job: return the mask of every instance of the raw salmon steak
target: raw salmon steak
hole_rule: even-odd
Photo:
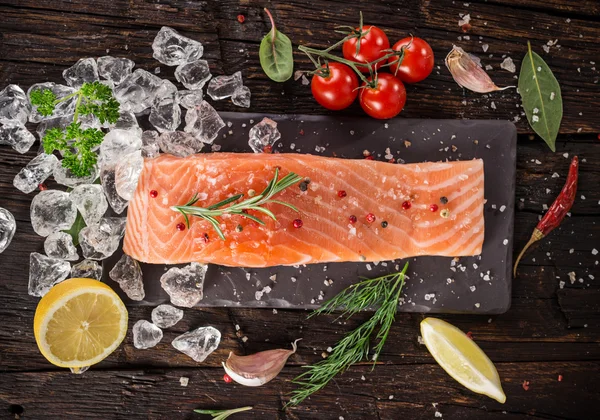
[[[471,256],[481,253],[484,236],[484,180],[483,161],[479,159],[439,163],[395,164],[363,159],[355,160],[296,154],[250,154],[212,153],[180,158],[165,154],[145,162],[134,197],[129,205],[123,251],[135,259],[146,263],[171,264],[195,262],[244,267],[262,267],[330,262],[391,260],[423,255],[454,256]],[[296,184],[282,191],[273,198],[296,206],[299,212],[279,204],[270,203],[265,206],[275,214],[276,221],[257,211],[249,213],[263,219],[264,226],[241,215],[225,215],[217,217],[226,240],[221,239],[208,221],[196,216],[189,216],[190,227],[182,230],[184,217],[170,207],[185,205],[196,192],[200,198],[195,206],[206,207],[237,194],[260,194],[274,175],[276,167],[280,168],[280,178],[291,171],[306,179],[304,185]]]

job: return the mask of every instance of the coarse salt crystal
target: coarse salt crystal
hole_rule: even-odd
[[[503,245],[507,245],[509,241],[507,240],[509,239],[504,239],[503,241]]]
[[[593,255],[597,255],[598,253],[598,251],[595,247],[594,250],[593,248],[591,252],[592,254]]]
[[[538,122],[539,121],[539,117],[537,115],[533,115],[532,117],[532,121],[534,122]]]
[[[476,286],[472,285],[474,286],[470,286],[470,291],[473,292],[476,290]]]
[[[480,308],[481,304],[480,306],[480,303],[475,303],[475,305],[473,305],[477,308]]]
[[[189,382],[189,378],[187,377],[180,377],[179,382],[180,380],[180,385],[184,387],[187,387]]]
[[[504,212],[506,208],[505,204],[504,206],[503,204],[499,209],[500,212]]]

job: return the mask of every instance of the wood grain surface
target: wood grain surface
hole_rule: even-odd
[[[377,368],[364,364],[355,366],[297,408],[282,410],[292,386],[288,381],[302,371],[302,366],[320,360],[328,347],[370,315],[362,314],[340,324],[333,315],[307,319],[304,311],[221,308],[185,311],[184,319],[168,331],[156,349],[135,350],[130,332],[118,350],[104,361],[79,377],[49,364],[38,352],[31,327],[37,300],[27,294],[29,253],[43,250],[43,239],[34,234],[28,219],[31,196],[22,194],[11,185],[15,175],[35,154],[37,144],[24,156],[0,145],[0,206],[12,211],[19,225],[11,246],[0,257],[0,419],[140,418],[165,419],[204,418],[191,412],[196,408],[230,408],[253,404],[256,409],[231,419],[433,419],[441,413],[444,419],[593,419],[600,418],[598,378],[600,374],[600,256],[591,252],[600,248],[600,112],[600,72],[600,3],[595,0],[494,0],[482,1],[422,0],[390,1],[368,0],[359,3],[366,22],[383,27],[392,41],[411,33],[429,40],[436,54],[436,69],[425,82],[408,87],[408,102],[401,116],[424,118],[483,118],[515,120],[519,131],[517,171],[515,241],[517,248],[525,243],[540,216],[563,186],[570,156],[579,155],[581,163],[579,193],[570,217],[544,241],[527,253],[513,284],[513,302],[508,314],[491,317],[449,315],[444,318],[472,335],[497,366],[508,400],[502,405],[464,389],[441,370],[418,339],[421,314],[399,314]],[[163,24],[202,42],[213,74],[229,74],[240,69],[253,94],[251,112],[327,114],[312,99],[309,86],[292,80],[280,85],[268,80],[259,67],[258,44],[270,26],[261,8],[269,6],[280,28],[295,43],[324,48],[335,40],[334,26],[357,23],[359,6],[345,1],[318,1],[71,0],[0,0],[0,88],[14,82],[25,88],[39,81],[62,81],[62,71],[80,58],[110,54],[134,59],[137,66],[174,80],[172,69],[152,59],[151,42]],[[528,40],[552,68],[563,89],[564,115],[556,153],[551,153],[539,138],[530,138],[531,130],[522,116],[515,89],[483,96],[460,89],[453,81],[442,61],[454,43],[494,66],[489,75],[500,86],[516,84],[515,75],[500,68],[504,55],[512,57],[518,69]],[[285,346],[301,336],[300,348],[277,379],[258,389],[223,383],[221,363],[231,350],[243,354]],[[170,340],[193,327],[214,325],[224,334],[220,348],[201,365],[171,347]],[[150,307],[131,307],[130,324],[150,318]],[[465,34],[458,25],[459,15],[470,13],[472,29]],[[295,51],[296,69],[310,69],[308,60]],[[237,111],[228,100],[213,103],[218,110]],[[343,115],[362,115],[355,104]],[[546,53],[542,47],[549,41],[559,40]],[[180,377],[190,378],[187,388],[180,385]],[[238,13],[247,17],[242,25],[236,19]],[[569,281],[569,272],[575,272],[575,283]]]

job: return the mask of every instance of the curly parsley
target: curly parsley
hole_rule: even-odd
[[[113,96],[111,87],[96,81],[91,83],[84,83],[80,89],[73,93],[60,99],[49,89],[31,91],[30,97],[31,103],[36,106],[39,113],[44,116],[51,116],[57,104],[66,100],[77,97],[73,122],[64,129],[56,128],[49,129],[45,134],[42,142],[45,153],[50,154],[57,150],[63,155],[62,166],[70,170],[74,176],[81,177],[88,176],[97,162],[97,153],[92,150],[101,144],[105,135],[102,130],[95,128],[82,129],[81,124],[78,120],[79,115],[95,115],[101,123],[115,123],[119,117],[119,103]]]

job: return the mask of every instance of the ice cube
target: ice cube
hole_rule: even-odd
[[[218,135],[219,131],[225,126],[225,124],[214,108],[207,101],[202,101],[200,105],[187,111],[185,119],[186,124],[184,131],[190,133],[204,143],[211,145]]]
[[[200,90],[182,90],[178,91],[178,98],[180,105],[186,109],[191,109],[201,104],[203,96],[203,92],[200,88]]]
[[[134,324],[132,329],[134,346],[139,349],[146,349],[151,348],[155,346],[161,341],[163,337],[163,333],[161,329],[152,323],[145,320],[140,320]]]
[[[162,133],[170,131],[175,131],[181,123],[181,109],[174,95],[161,98],[157,98],[152,107],[150,112],[149,121],[158,131]]]
[[[176,80],[183,84],[187,89],[194,90],[201,90],[207,81],[212,77],[208,63],[206,60],[198,60],[192,62],[180,65],[175,69],[175,76]]]
[[[258,123],[249,130],[249,145],[255,153],[262,153],[267,146],[272,147],[276,141],[280,140],[281,135],[277,128],[277,122],[265,117],[262,121]]]
[[[42,141],[47,131],[52,128],[56,128],[63,129],[73,122],[73,114],[69,114],[62,117],[46,119],[40,122],[36,130],[39,139]]]
[[[165,153],[180,157],[185,157],[198,152],[202,149],[203,143],[199,141],[199,139],[188,133],[179,131],[167,132],[160,135],[158,142],[161,150]]]
[[[161,63],[171,66],[175,66],[196,60],[203,56],[203,47],[201,43],[181,35],[173,29],[165,26],[157,34],[152,45],[153,53],[153,57]]]
[[[80,127],[83,129],[92,128],[99,129],[103,127],[103,125],[100,121],[99,118],[92,114],[87,114],[89,115],[82,115],[78,116],[78,122],[80,123]]]
[[[61,117],[74,113],[77,100],[77,95],[60,102],[56,106],[51,116],[43,116],[37,112],[37,106],[33,106],[33,110],[29,117],[29,122],[37,123],[45,119],[49,119]],[[56,84],[52,82],[33,84],[28,90],[27,93],[29,100],[31,97],[31,92],[35,90],[43,90],[48,89],[53,92],[57,99],[62,99],[67,96],[73,94],[76,90],[72,87]]]
[[[109,125],[110,129],[112,130],[116,129],[133,131],[137,136],[141,136],[142,130],[139,126],[136,116],[130,111],[123,111],[119,113],[119,117],[115,124]]]
[[[120,259],[109,273],[110,278],[119,284],[122,289],[130,299],[137,301],[143,300],[145,296],[142,273],[139,263],[124,253]]]
[[[151,106],[163,81],[158,77],[142,69],[137,69],[123,80],[114,90],[114,96],[120,102],[122,111],[131,111],[136,114],[141,113]]]
[[[111,207],[117,214],[121,214],[125,209],[128,205],[128,201],[122,198],[118,193],[116,189],[116,165],[112,165],[102,169],[100,173],[100,178],[102,187],[106,198],[108,202]]]
[[[138,150],[123,157],[115,167],[115,187],[118,195],[122,198],[128,201],[132,199],[138,183],[139,177],[143,168],[144,162],[142,156],[142,152]]]
[[[105,135],[104,139],[100,146],[99,153],[101,165],[102,168],[114,165],[124,156],[136,151],[141,150],[142,146],[141,134],[135,131],[119,129],[114,129]]]
[[[160,280],[162,287],[170,297],[172,304],[183,307],[192,307],[203,298],[203,285],[207,269],[207,265],[196,263],[192,263],[182,268],[173,267],[163,274]]]
[[[75,205],[71,200],[68,193],[55,190],[45,190],[37,194],[33,199],[31,203],[30,212],[31,223],[34,230],[40,236],[47,236],[54,232],[62,230],[67,230],[74,224],[77,214],[77,210]]]
[[[187,355],[197,362],[203,362],[212,352],[218,348],[221,337],[220,331],[211,326],[206,327],[201,327],[183,334],[175,338],[172,342],[173,347]]]
[[[81,177],[76,176],[72,173],[70,169],[62,166],[62,161],[54,167],[53,174],[54,178],[57,183],[69,187],[73,187],[84,184],[89,184],[94,182],[98,177],[98,169],[96,165],[90,169],[90,175]]]
[[[157,90],[155,95],[154,102],[159,101],[165,98],[177,98],[177,88],[170,80],[163,79]]]
[[[35,141],[35,137],[19,120],[4,120],[0,119],[0,145],[3,144],[11,146],[16,151],[20,153],[26,153]]]
[[[79,257],[77,250],[73,243],[72,236],[64,232],[54,232],[47,237],[44,243],[44,250],[47,256],[60,259],[72,261],[77,261]]]
[[[0,207],[0,253],[4,252],[11,242],[13,237],[16,230],[16,222],[12,213],[5,209]]]
[[[179,322],[183,317],[184,313],[183,310],[167,304],[162,304],[153,309],[151,315],[153,323],[157,326],[161,328],[168,328],[173,326]]]
[[[241,86],[240,88],[235,91],[231,98],[234,105],[241,107],[249,108],[251,103],[250,98],[251,100],[251,93],[249,88],[245,86]]]
[[[160,152],[158,143],[159,133],[153,130],[147,130],[142,133],[142,156],[145,158],[154,158],[158,156]]]
[[[71,268],[70,263],[61,259],[49,257],[38,253],[30,253],[30,266],[28,291],[29,295],[40,297],[44,296],[54,285],[64,280],[68,277]]]
[[[23,168],[19,172],[15,177],[12,184],[19,190],[27,194],[32,192],[43,182],[48,178],[58,164],[58,159],[53,155],[42,153],[34,158]]]
[[[30,112],[31,114],[32,109],[31,105],[24,91],[18,86],[18,85],[12,84],[0,91],[0,120],[4,119],[9,120],[16,120],[24,124],[27,122]]]
[[[102,217],[108,208],[108,204],[101,185],[95,184],[83,184],[75,187],[70,193],[70,197],[81,214],[87,226],[95,225],[99,223]]]
[[[116,217],[107,217],[101,219],[98,225],[88,226],[82,229],[79,233],[79,241],[85,258],[95,260],[101,260],[109,257],[116,251],[124,234],[126,218]]]
[[[98,72],[100,76],[114,83],[114,85],[118,85],[129,75],[130,75],[135,64],[131,59],[108,56],[98,57],[97,63],[98,65]]]
[[[226,99],[224,98],[230,97],[239,89],[243,86],[241,71],[237,72],[228,76],[223,75],[214,77],[210,82],[207,89],[207,94],[211,96],[212,99],[217,100]]]
[[[79,263],[72,266],[71,271],[71,278],[89,278],[98,280],[102,280],[102,266],[98,262],[91,260],[85,259]]]
[[[75,88],[80,88],[85,82],[93,82],[99,80],[98,67],[94,58],[85,58],[79,60],[71,67],[63,71],[63,77],[68,85]]]

